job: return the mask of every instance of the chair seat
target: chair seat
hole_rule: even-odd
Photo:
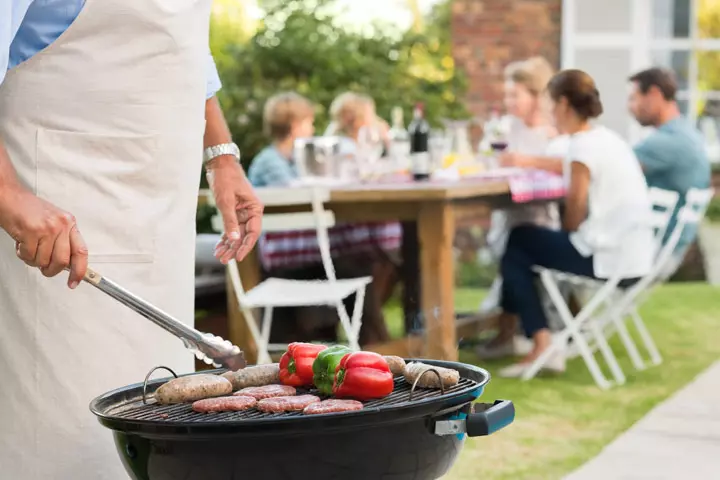
[[[589,287],[601,287],[605,282],[605,280],[600,280],[590,277],[583,276],[537,266],[532,268],[536,273],[540,273],[544,271],[550,271],[557,280],[570,283],[574,285],[579,285]]]
[[[334,305],[357,291],[362,289],[372,282],[372,277],[361,277],[357,278],[336,280],[335,282],[315,280],[310,281],[274,278],[267,279],[245,294],[244,302],[249,308],[266,307],[311,306],[326,305]]]
[[[543,267],[536,266],[532,268],[538,274],[544,271],[550,272],[557,281],[577,286],[597,289],[603,286],[608,280],[606,279],[599,279],[556,270]],[[616,288],[620,290],[624,290],[632,286],[641,279],[637,277],[635,278],[624,278],[618,283]]]

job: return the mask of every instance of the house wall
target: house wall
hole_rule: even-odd
[[[452,11],[453,54],[457,66],[467,74],[469,82],[468,105],[473,114],[482,118],[494,107],[500,108],[502,104],[503,69],[508,63],[540,54],[556,67],[560,66],[561,16],[561,0],[453,0]]]

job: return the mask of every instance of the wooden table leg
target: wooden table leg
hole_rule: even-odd
[[[243,350],[248,365],[257,363],[257,347],[247,326],[246,319],[239,307],[232,285],[229,275],[226,272],[226,278],[229,340]],[[243,261],[238,264],[240,276],[244,289],[247,291],[255,287],[260,281],[261,274],[259,260],[257,254],[257,249],[253,249],[247,257]]]
[[[418,240],[418,231],[416,222],[402,222],[402,267],[401,271],[403,287],[402,302],[404,317],[405,333],[409,334],[414,332],[421,328],[422,324],[420,312],[420,300],[421,296],[420,287],[419,247]]]
[[[420,266],[422,298],[421,302],[424,320],[427,345],[426,357],[434,359],[457,361],[458,357],[455,323],[453,240],[455,229],[454,213],[452,205],[446,202],[423,203],[420,213],[418,228],[420,251]]]

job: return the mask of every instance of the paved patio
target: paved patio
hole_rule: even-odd
[[[605,448],[599,455],[575,472],[565,478],[565,480],[651,480],[720,479],[720,360],[699,376],[690,384],[657,407],[630,429]]]

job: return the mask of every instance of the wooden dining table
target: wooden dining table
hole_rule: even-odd
[[[399,221],[416,227],[417,237],[403,239],[408,243],[417,242],[417,270],[419,274],[419,308],[423,322],[422,330],[402,339],[381,345],[365,346],[369,350],[406,357],[420,357],[447,360],[457,360],[456,319],[454,301],[455,280],[453,243],[456,227],[467,219],[489,214],[490,210],[512,204],[510,185],[506,179],[476,181],[383,183],[376,184],[341,185],[329,187],[330,199],[325,208],[333,211],[337,220],[344,222],[366,222]],[[244,350],[249,361],[255,362],[257,351],[243,316],[233,295],[228,294],[229,332],[231,341]],[[238,265],[244,288],[248,291],[261,281],[261,268],[256,249]],[[287,211],[293,208],[280,206],[266,207],[266,213]],[[258,187],[256,191],[262,199],[264,190]],[[233,290],[228,279],[228,293]]]

